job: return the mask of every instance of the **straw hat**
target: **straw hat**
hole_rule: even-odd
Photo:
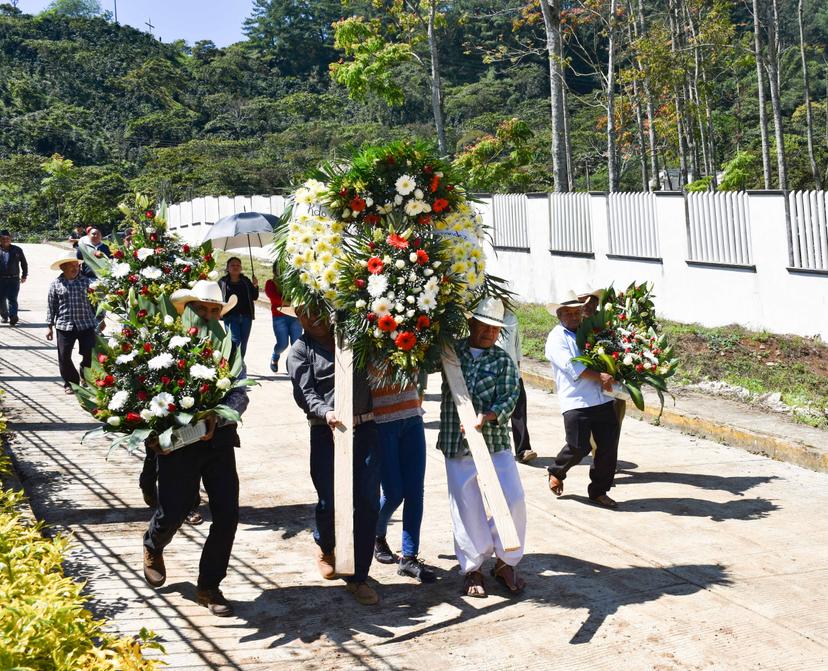
[[[546,307],[549,312],[554,315],[561,308],[577,308],[584,307],[587,303],[587,301],[581,301],[578,295],[585,295],[576,293],[573,289],[569,289],[559,296],[558,301],[547,305]]]
[[[195,301],[222,305],[221,317],[235,307],[237,302],[237,295],[231,295],[228,301],[224,301],[221,289],[216,282],[204,280],[198,280],[192,288],[182,289],[177,290],[171,295],[170,299],[180,315],[187,303]]]
[[[472,313],[471,317],[482,323],[499,327],[507,326],[504,320],[505,308],[502,300],[494,297],[487,297],[480,301]]]
[[[583,290],[578,292],[577,295],[579,297],[594,297],[599,300],[601,299],[604,293],[604,289],[593,289],[591,285],[587,283]]]
[[[68,263],[72,262],[76,263],[80,263],[80,261],[74,253],[65,252],[56,260],[50,266],[51,270],[61,270],[61,266]]]

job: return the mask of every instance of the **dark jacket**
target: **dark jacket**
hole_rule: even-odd
[[[255,320],[255,302],[259,296],[259,289],[254,287],[250,279],[243,274],[240,277],[240,283],[242,287],[238,297],[239,303],[246,298],[251,318]],[[230,281],[229,275],[225,275],[218,282],[221,289],[224,300],[227,301],[229,295],[228,288]],[[224,316],[236,314],[239,308],[235,307]]]
[[[7,278],[11,277],[16,278],[27,278],[28,274],[28,264],[21,248],[13,244],[6,250],[0,249],[0,278]],[[3,258],[7,258],[7,261],[4,267]],[[7,257],[2,253],[4,250],[8,253]]]

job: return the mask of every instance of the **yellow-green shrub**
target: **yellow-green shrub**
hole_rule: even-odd
[[[65,576],[61,565],[70,540],[61,534],[53,538],[43,537],[41,524],[32,524],[19,512],[24,501],[23,493],[0,488],[0,669],[11,669],[15,671],[141,671],[158,669],[161,662],[144,659],[142,649],[161,647],[147,630],[142,629],[137,639],[126,638],[104,631],[105,621],[95,619],[84,606],[87,598],[80,593],[84,585]],[[8,472],[9,458],[0,451],[0,474]],[[0,434],[5,430],[4,419],[0,413]]]

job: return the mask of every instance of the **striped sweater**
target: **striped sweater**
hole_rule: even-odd
[[[372,387],[373,409],[375,423],[386,423],[423,415],[421,401],[416,384],[411,384],[403,388],[398,386]]]

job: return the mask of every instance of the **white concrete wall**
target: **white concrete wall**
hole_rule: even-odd
[[[717,327],[734,323],[754,329],[819,337],[828,342],[828,274],[790,272],[783,194],[752,192],[747,195],[753,268],[725,267],[689,264],[685,199],[681,194],[659,192],[656,197],[656,214],[661,262],[627,258],[608,258],[609,248],[607,201],[604,194],[590,194],[593,256],[570,256],[550,253],[550,206],[548,194],[529,194],[525,204],[529,251],[497,250],[487,244],[488,272],[508,280],[521,301],[547,303],[568,289],[599,288],[612,283],[619,289],[634,281],[654,282],[657,308],[666,318]],[[280,196],[226,197],[202,198],[170,206],[168,225],[190,243],[201,243],[209,226],[222,216],[245,209],[281,215],[286,201]],[[490,197],[482,197],[479,207],[487,224],[494,224]],[[268,250],[252,250],[257,257],[269,258]]]

